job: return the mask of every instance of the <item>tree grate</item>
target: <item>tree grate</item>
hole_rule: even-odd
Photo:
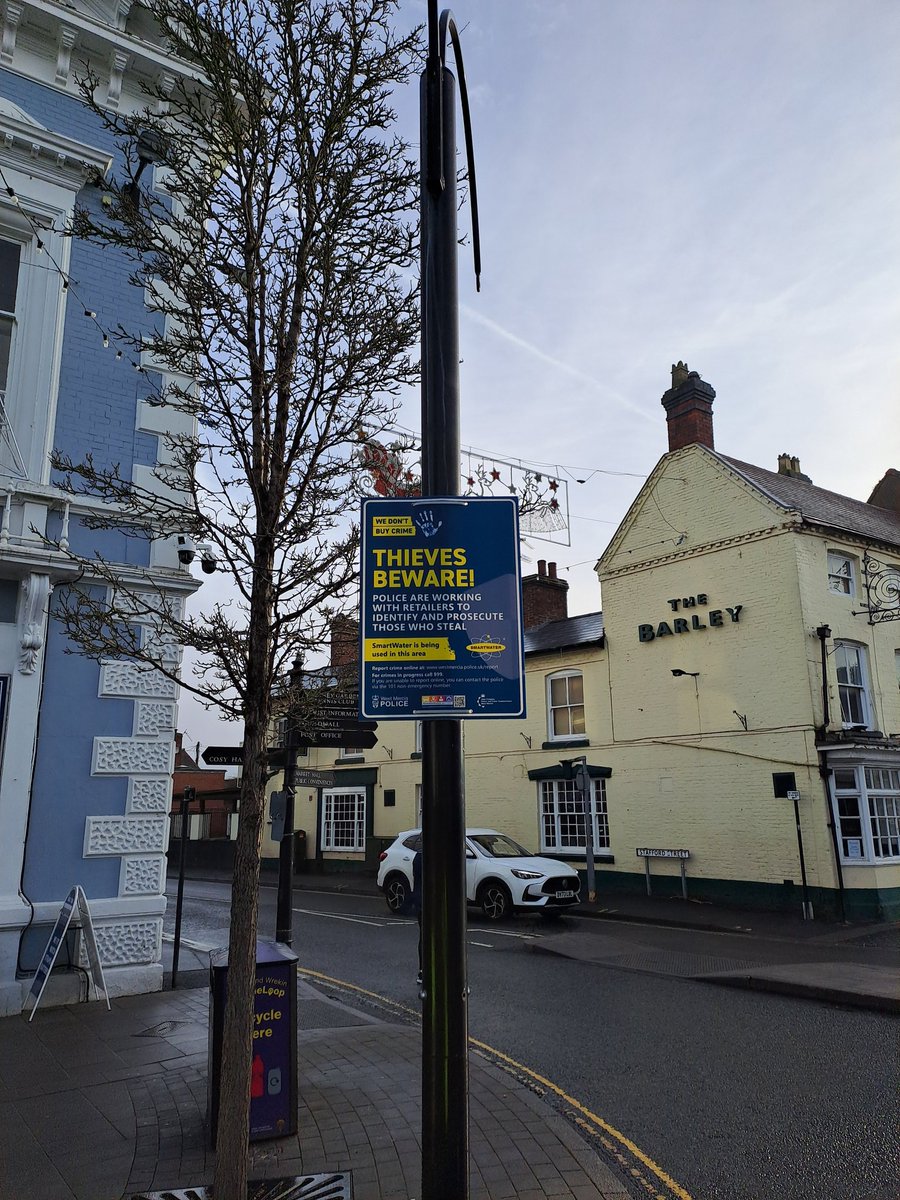
[[[273,1180],[249,1181],[246,1200],[352,1200],[351,1177],[349,1173],[322,1174],[298,1176]],[[135,1193],[129,1200],[215,1200],[212,1187]]]

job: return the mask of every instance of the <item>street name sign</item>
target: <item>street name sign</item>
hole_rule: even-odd
[[[636,848],[636,856],[644,858],[660,858],[683,859],[690,859],[690,850],[683,849]]]
[[[361,567],[362,716],[369,719],[452,718],[513,718],[525,716],[524,672],[518,515],[518,500],[510,496],[363,500],[362,512]]]
[[[378,740],[377,734],[371,729],[365,729],[359,724],[353,727],[329,729],[320,728],[309,730],[298,730],[298,747],[329,748],[352,748],[369,749],[374,747]]]
[[[329,788],[335,786],[336,775],[334,771],[317,770],[303,767],[299,767],[294,770],[294,786],[299,787],[317,787]]]
[[[243,745],[237,746],[209,746],[201,754],[202,761],[206,764],[212,766],[242,766],[244,750]]]

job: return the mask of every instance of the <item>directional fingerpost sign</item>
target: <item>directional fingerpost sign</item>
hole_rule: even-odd
[[[512,496],[363,500],[361,559],[362,716],[375,719],[444,718],[511,718],[525,716],[524,670],[517,498]]]
[[[206,764],[212,766],[230,766],[243,765],[244,747],[240,746],[209,746],[201,754],[202,761]]]

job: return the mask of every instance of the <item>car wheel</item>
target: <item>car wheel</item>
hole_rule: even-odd
[[[496,881],[490,881],[483,885],[479,893],[479,901],[483,915],[488,921],[500,921],[508,917],[512,911],[512,901],[510,893],[504,884]]]
[[[405,909],[408,904],[411,890],[407,880],[402,874],[392,874],[387,879],[384,886],[384,893],[387,906],[392,913],[398,913]]]

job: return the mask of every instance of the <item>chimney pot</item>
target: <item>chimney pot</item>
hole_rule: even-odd
[[[548,577],[551,579],[557,579],[557,566],[556,562],[548,562]]]
[[[556,577],[556,563],[550,563],[548,574],[546,561],[542,560],[538,564],[538,573],[523,578],[522,585],[523,621],[526,631],[553,621],[567,618],[567,595],[569,583]]]
[[[672,366],[672,386],[662,397],[661,402],[667,413],[667,423],[670,453],[694,443],[714,449],[712,406],[716,394],[711,385],[702,380],[698,372],[689,370],[686,362],[680,361]]]
[[[805,475],[801,469],[799,457],[785,453],[778,455],[778,474],[808,482],[812,482],[809,476]]]

